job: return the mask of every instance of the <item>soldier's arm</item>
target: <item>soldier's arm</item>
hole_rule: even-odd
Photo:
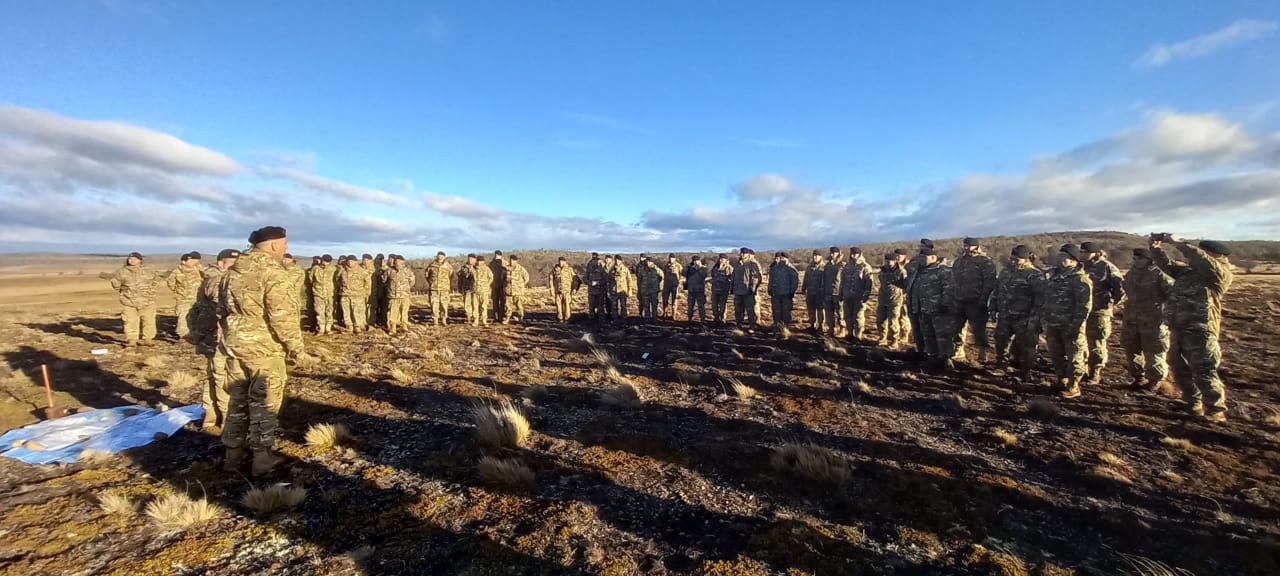
[[[1071,326],[1077,327],[1083,324],[1092,308],[1092,286],[1088,281],[1080,280],[1072,288],[1076,305],[1072,315],[1072,322]]]
[[[1220,288],[1225,282],[1225,268],[1216,262],[1201,249],[1188,243],[1178,243],[1177,248],[1187,259],[1190,270],[1199,276],[1208,287]]]
[[[943,310],[950,310],[955,297],[955,290],[954,277],[950,269],[944,268],[941,274],[941,301]]]
[[[112,288],[118,291],[123,286],[122,276],[120,270],[118,270],[113,274],[109,278]]]
[[[1032,325],[1038,325],[1040,312],[1046,301],[1047,289],[1047,281],[1043,275],[1038,273],[1031,276],[1032,298]]]
[[[982,291],[980,292],[982,299],[986,299],[995,291],[997,276],[995,263],[992,259],[984,257],[982,267]]]
[[[178,282],[179,275],[175,273],[170,273],[165,279],[166,286],[172,291],[176,291],[178,288],[177,284]]]
[[[1155,264],[1163,271],[1170,276],[1176,278],[1190,269],[1184,264],[1172,261],[1162,247],[1158,246],[1152,246],[1151,251]]]
[[[1125,295],[1124,280],[1124,276],[1115,265],[1108,262],[1109,274],[1109,290],[1114,304],[1119,304],[1123,299]]]
[[[276,337],[284,346],[286,353],[292,357],[303,354],[305,350],[300,325],[296,313],[295,299],[297,294],[291,289],[286,272],[282,269],[272,269],[265,272],[264,285],[264,306],[266,318],[269,327]]]
[[[874,281],[871,272],[870,266],[864,266],[861,272],[863,279],[863,286],[862,293],[860,296],[860,300],[864,302],[868,301],[871,298],[874,286]]]
[[[1160,272],[1157,284],[1157,291],[1161,302],[1166,302],[1172,296],[1173,281],[1171,277]]]

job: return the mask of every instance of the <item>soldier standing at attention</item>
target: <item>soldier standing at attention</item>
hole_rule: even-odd
[[[916,337],[928,366],[948,370],[952,368],[955,316],[952,307],[955,301],[954,294],[955,287],[951,268],[940,265],[936,250],[932,248],[922,248],[920,254],[923,260],[922,265],[909,280],[909,286],[907,290],[908,309],[917,319],[918,331]]]
[[[785,252],[778,252],[773,263],[770,268],[767,290],[771,298],[771,308],[775,326],[784,327],[792,323],[792,310],[794,302],[794,296],[799,286],[799,273],[789,261],[788,256]]]
[[[1003,369],[1010,364],[1011,348],[1013,352],[1012,366],[1020,372],[1019,380],[1029,385],[1033,384],[1032,371],[1035,366],[1039,339],[1039,313],[1044,306],[1046,282],[1043,272],[1033,265],[1031,259],[1033,254],[1026,245],[1018,245],[1012,249],[1008,266],[998,276],[996,288],[991,297],[990,310],[995,313],[997,320],[995,332],[995,360],[997,369]]]
[[[493,300],[493,280],[491,268],[484,262],[482,255],[477,255],[475,263],[473,267],[475,276],[474,293],[474,312],[472,324],[476,326],[481,325],[486,326],[490,324],[488,313]]]
[[[585,267],[585,282],[588,292],[588,309],[589,319],[594,322],[602,320],[610,316],[608,305],[608,288],[611,258],[607,258],[607,262],[602,262],[598,253],[592,252],[590,260]]]
[[[345,268],[342,272],[339,292],[341,299],[344,326],[353,333],[357,333],[367,330],[367,323],[365,315],[367,308],[369,276],[365,275],[360,268],[358,259],[352,257],[348,257]]]
[[[125,346],[136,346],[140,341],[149,342],[155,339],[156,333],[156,311],[155,292],[159,277],[157,273],[143,263],[143,256],[137,252],[133,252],[126,259],[126,264],[112,275],[110,279],[111,286],[119,293],[126,342]]]
[[[871,268],[865,260],[861,248],[855,246],[849,249],[849,258],[841,273],[840,296],[847,331],[846,336],[853,340],[862,340],[865,328],[865,312],[866,304],[870,299],[873,290],[874,284],[871,274]]]
[[[197,352],[205,356],[207,360],[206,380],[202,388],[202,403],[204,410],[203,429],[220,428],[224,425],[228,404],[228,387],[230,380],[227,363],[228,358],[222,349],[221,323],[225,310],[219,303],[221,279],[226,270],[235,264],[240,254],[239,250],[225,249],[218,253],[216,264],[206,267],[195,307],[192,313],[193,317],[191,337],[196,345]]]
[[[383,286],[388,307],[387,318],[387,334],[394,334],[398,331],[408,333],[411,323],[409,314],[411,305],[412,292],[415,281],[414,275],[405,262],[403,256],[392,254],[389,259],[391,265],[386,271],[386,280]]]
[[[1091,308],[1092,288],[1088,275],[1080,264],[1080,252],[1074,244],[1062,245],[1059,255],[1061,261],[1050,274],[1047,285],[1045,302],[1041,317],[1049,355],[1055,368],[1056,381],[1055,386],[1064,398],[1074,398],[1081,395],[1080,385],[1086,372],[1086,355],[1085,323]]]
[[[492,258],[488,264],[492,278],[491,303],[494,314],[494,322],[504,322],[510,316],[507,310],[506,289],[506,280],[507,266],[501,250],[495,250]]]
[[[335,277],[336,269],[331,255],[326,254],[321,257],[321,262],[319,266],[314,266],[308,271],[312,293],[312,306],[316,316],[316,334],[325,335],[331,332],[334,321],[334,313]]]
[[[974,343],[978,350],[978,362],[983,365],[988,361],[991,347],[987,331],[987,324],[989,317],[988,307],[991,294],[995,290],[997,277],[995,264],[993,260],[983,252],[978,239],[970,237],[964,239],[964,252],[955,262],[952,267],[956,288],[956,297],[955,308],[957,316],[955,339],[957,356],[964,360],[964,329],[967,325],[968,331],[973,333]]]
[[[1155,391],[1168,374],[1166,358],[1169,348],[1169,331],[1165,321],[1165,307],[1172,293],[1173,280],[1155,265],[1151,251],[1145,247],[1133,250],[1133,265],[1124,278],[1125,301],[1121,337],[1133,389]]]
[[[200,265],[201,256],[197,251],[180,256],[180,265],[166,277],[166,284],[174,296],[175,302],[176,336],[180,339],[186,338],[190,332],[190,314],[197,298],[202,280],[202,275]]]
[[[1199,248],[1165,234],[1151,240],[1151,251],[1157,265],[1174,279],[1169,313],[1171,338],[1169,358],[1175,382],[1182,390],[1186,408],[1191,414],[1201,414],[1209,422],[1224,422],[1226,418],[1226,390],[1217,372],[1222,359],[1218,339],[1220,334],[1223,302],[1233,280],[1229,259],[1230,249],[1225,243],[1209,240],[1199,242]],[[1185,264],[1172,261],[1161,247],[1164,242],[1171,243],[1188,260]]]
[[[450,301],[453,269],[444,252],[440,250],[427,270],[427,282],[430,292],[430,300],[432,311],[432,321],[434,326],[444,326],[448,324],[448,313]]]
[[[386,284],[390,265],[389,260],[382,254],[376,254],[373,260],[373,274],[371,278],[371,295],[369,311],[369,323],[374,326],[386,326],[387,321],[388,303]]]
[[[925,266],[925,257],[923,251],[926,249],[935,250],[934,244],[930,239],[922,238],[916,255],[904,264],[907,275],[907,280],[904,286],[908,294],[915,275]],[[915,345],[918,354],[924,355],[924,345],[920,337],[919,320],[913,312],[908,298],[907,312],[912,339]]]
[[[557,314],[557,320],[566,324],[571,318],[571,301],[575,284],[579,279],[575,271],[567,262],[567,257],[560,256],[556,265],[549,274],[548,283],[553,299]],[[593,253],[592,261],[598,269],[602,269],[598,255]],[[590,292],[593,288],[589,286],[589,300]],[[592,319],[597,318],[593,312]],[[587,270],[591,269],[590,262]],[[603,284],[599,287],[603,290]]]
[[[282,259],[282,263],[287,273],[290,285],[293,289],[296,310],[296,314],[299,320],[299,328],[302,329],[303,308],[302,303],[305,298],[306,287],[305,283],[306,272],[297,263],[292,254],[286,253]]]
[[[705,324],[707,318],[706,311],[706,287],[709,269],[703,264],[701,255],[693,255],[690,264],[685,267],[685,275],[684,286],[688,294],[687,299],[687,319],[692,323],[696,309],[699,318],[699,322]]]
[[[462,295],[465,318],[466,323],[470,325],[477,325],[477,318],[475,317],[477,292],[476,291],[476,269],[477,255],[473,253],[467,255],[466,264],[457,272],[458,282],[458,288]]]
[[[639,315],[642,320],[647,319],[651,321],[656,320],[659,314],[659,295],[662,289],[663,272],[654,261],[646,258],[639,267],[636,273],[636,280],[639,304]]]
[[[348,271],[348,267],[347,262],[351,257],[347,255],[340,255],[336,264],[336,269],[334,275],[335,307],[335,311],[334,316],[337,322],[345,326],[351,321],[343,315],[342,288],[344,279]]]
[[[507,303],[504,316],[503,324],[508,324],[513,316],[516,317],[517,322],[523,323],[525,319],[525,296],[529,279],[529,273],[520,263],[517,255],[512,255],[505,276],[506,283],[505,292]]]
[[[311,266],[305,270],[302,308],[303,312],[302,323],[305,332],[308,327],[315,329],[316,316],[313,303],[313,278],[312,271],[321,265],[322,261],[320,256],[313,256]]]
[[[730,264],[728,255],[724,253],[719,253],[716,265],[710,271],[712,294],[712,308],[713,320],[719,324],[725,324],[728,300],[732,289],[734,267]]]
[[[842,332],[844,325],[843,312],[840,299],[840,286],[844,263],[839,247],[833,245],[829,251],[829,257],[823,273],[823,310],[821,330],[825,333],[837,336]]]
[[[753,250],[744,247],[740,249],[738,264],[733,268],[732,285],[735,309],[735,321],[738,326],[748,332],[753,331],[758,322],[756,301],[759,288],[763,281],[763,275],[759,264],[755,259],[755,254]]]
[[[820,331],[824,302],[823,285],[823,271],[825,263],[820,251],[814,250],[812,254],[811,262],[805,270],[803,281],[802,292],[805,296],[806,308],[810,330]]]
[[[615,315],[616,304],[615,300],[616,292],[616,281],[614,277],[614,272],[617,265],[617,261],[613,255],[604,255],[603,269],[604,275],[604,317],[608,322],[612,323]]]
[[[903,308],[905,300],[904,286],[906,273],[897,254],[889,253],[884,256],[885,264],[880,268],[879,279],[880,284],[876,314],[879,334],[878,344],[895,350],[903,342]]]
[[[628,302],[630,293],[635,289],[635,279],[621,255],[615,255],[615,262],[612,268],[612,275],[609,286],[609,297],[611,305],[611,313],[614,320],[625,324],[628,314]]]
[[[226,451],[225,470],[236,471],[244,463],[247,448],[253,453],[252,472],[256,476],[270,472],[282,459],[274,453],[277,419],[287,378],[286,358],[292,359],[296,366],[305,367],[315,364],[316,360],[305,352],[301,331],[296,316],[295,293],[280,262],[288,247],[285,229],[269,226],[253,232],[248,239],[253,248],[243,254],[225,273],[221,281],[220,301],[227,312],[222,320],[223,348],[229,358],[228,369],[230,375],[229,402],[222,438]]]
[[[678,261],[677,256],[673,253],[668,255],[668,261],[663,267],[662,310],[662,316],[673,320],[678,301],[679,293],[683,279],[683,267]]]
[[[1086,336],[1089,353],[1087,383],[1096,385],[1101,379],[1101,373],[1108,360],[1108,349],[1107,342],[1112,332],[1112,322],[1114,306],[1120,303],[1124,296],[1123,277],[1118,268],[1107,259],[1101,247],[1092,242],[1083,242],[1079,249],[1086,259],[1082,264],[1090,278],[1093,290],[1091,311],[1086,322]]]

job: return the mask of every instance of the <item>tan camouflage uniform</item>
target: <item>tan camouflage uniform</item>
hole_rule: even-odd
[[[525,301],[529,277],[527,269],[521,265],[519,261],[513,260],[506,267],[505,282],[506,309],[504,315],[503,324],[509,323],[514,316],[518,322],[525,322]]]
[[[852,339],[861,339],[864,333],[865,325],[865,312],[866,304],[870,299],[873,289],[873,282],[870,265],[863,261],[848,261],[841,272],[840,295],[843,315],[847,328],[847,336]]]
[[[341,303],[344,326],[355,333],[367,329],[367,320],[366,316],[368,299],[368,294],[370,287],[370,277],[361,266],[357,264],[342,270],[341,281],[338,287]]]
[[[876,313],[880,345],[896,348],[904,341],[905,306],[905,290],[906,270],[899,262],[895,261],[881,267],[879,275],[879,289]]]
[[[312,307],[316,316],[316,331],[320,334],[327,334],[332,330],[334,319],[334,304],[336,267],[330,262],[314,266],[307,272],[310,277],[311,294],[313,303]]]
[[[1207,415],[1226,412],[1226,390],[1217,372],[1222,359],[1219,343],[1223,302],[1233,280],[1230,263],[1211,256],[1198,247],[1180,243],[1175,246],[1187,260],[1186,264],[1172,261],[1162,248],[1152,248],[1151,252],[1157,265],[1174,279],[1171,300],[1167,308],[1171,337],[1169,359],[1175,382],[1182,390],[1184,399],[1192,410],[1202,407]]]
[[[453,266],[447,260],[443,262],[432,261],[427,270],[427,281],[430,292],[430,299],[432,314],[432,324],[436,326],[443,326],[448,324],[448,317],[451,292],[451,281],[453,273]]]
[[[225,311],[219,303],[219,292],[224,271],[215,264],[204,268],[204,276],[192,314],[193,318],[191,337],[196,344],[197,352],[206,357],[206,379],[202,389],[202,403],[205,415],[204,426],[224,426],[229,399],[228,388],[231,379],[227,366],[228,358],[221,347],[221,320]]]
[[[1128,372],[1136,384],[1141,383],[1145,377],[1146,386],[1154,390],[1168,375],[1167,357],[1170,345],[1169,329],[1165,321],[1165,309],[1172,293],[1173,279],[1156,266],[1151,264],[1144,267],[1130,269],[1124,278],[1125,300],[1121,333],[1121,342],[1126,355]]]
[[[607,285],[607,296],[610,303],[610,312],[615,321],[624,321],[628,315],[628,302],[630,294],[635,288],[634,278],[629,268],[622,261],[617,261],[609,272],[610,276]]]
[[[673,319],[678,302],[684,271],[683,267],[679,262],[669,259],[662,267],[663,278],[661,315]]]
[[[299,319],[299,326],[302,326],[304,303],[306,296],[306,270],[301,267],[295,260],[294,262],[284,265],[290,285],[295,293],[295,302],[297,306],[296,314]]]
[[[561,261],[549,273],[548,282],[556,310],[558,321],[567,322],[571,319],[571,302],[575,281],[578,277],[573,267]],[[595,288],[589,287],[589,292]],[[598,288],[603,290],[603,285]]]
[[[1089,351],[1088,366],[1088,379],[1092,382],[1096,382],[1108,360],[1108,341],[1113,330],[1112,325],[1114,306],[1120,303],[1124,296],[1123,277],[1118,268],[1104,257],[1099,256],[1096,260],[1081,263],[1089,274],[1093,289],[1092,307],[1086,322],[1086,337]]]
[[[492,300],[492,288],[493,282],[491,269],[484,262],[478,262],[473,270],[474,276],[473,289],[469,297],[464,292],[464,304],[469,307],[472,325],[489,325],[488,313]]]
[[[717,259],[717,264],[710,269],[712,296],[712,313],[714,321],[723,324],[726,320],[728,300],[732,290],[734,268],[727,260],[722,263]]]
[[[1092,287],[1089,278],[1081,264],[1071,268],[1055,267],[1047,281],[1045,299],[1040,316],[1048,350],[1056,375],[1056,387],[1072,390],[1077,389],[1087,371],[1086,356],[1085,323],[1091,309]]]
[[[200,267],[180,265],[166,277],[166,285],[173,294],[175,301],[176,335],[180,338],[186,338],[191,331],[191,313],[196,301],[201,287],[202,275]]]
[[[398,330],[407,333],[411,324],[409,315],[411,306],[412,292],[415,280],[414,273],[406,264],[401,263],[386,269],[386,278],[384,285],[385,299],[388,304],[387,319],[387,329],[389,333],[394,333]]]
[[[141,330],[141,340],[154,340],[156,336],[156,307],[155,292],[159,277],[157,273],[143,263],[133,266],[127,265],[116,271],[110,280],[112,286],[119,294],[126,341],[128,345],[137,344]]]

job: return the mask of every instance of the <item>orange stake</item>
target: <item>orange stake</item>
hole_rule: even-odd
[[[44,385],[46,389],[47,399],[49,408],[53,408],[53,397],[46,364],[41,365]]]

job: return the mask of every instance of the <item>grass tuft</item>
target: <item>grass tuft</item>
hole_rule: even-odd
[[[872,394],[873,390],[872,386],[864,379],[858,379],[852,383],[852,388],[859,393],[865,395]]]
[[[1184,480],[1183,476],[1171,470],[1164,470],[1161,474],[1164,478],[1174,483],[1182,483]]]
[[[1100,465],[1091,469],[1091,472],[1094,476],[1111,480],[1128,485],[1133,484],[1133,480],[1114,468],[1104,465]]]
[[[493,448],[514,448],[524,445],[531,433],[530,423],[517,408],[508,401],[504,400],[496,403],[484,403],[476,405],[473,410],[476,426],[477,437],[482,445]]]
[[[1195,576],[1192,572],[1180,568],[1172,567],[1164,563],[1141,556],[1119,553],[1120,557],[1129,568],[1122,573],[1128,576]]]
[[[535,482],[534,472],[520,460],[515,458],[503,459],[485,455],[479,462],[479,475],[484,482],[490,485],[510,489],[525,489],[533,486]]]
[[[1018,444],[1018,437],[1014,434],[1007,431],[1002,428],[997,428],[993,430],[992,434],[1006,446],[1012,446]]]
[[[354,440],[354,436],[345,424],[315,424],[310,426],[305,435],[305,439],[308,446],[323,450],[331,450],[338,447],[351,444]]]
[[[200,379],[195,375],[189,372],[181,370],[175,370],[170,374],[166,380],[167,385],[174,388],[188,388],[196,386],[200,383]]]
[[[99,506],[101,510],[110,515],[126,517],[131,517],[138,511],[135,502],[127,495],[113,493],[100,495],[98,499]]]
[[[1166,446],[1183,450],[1190,450],[1194,445],[1190,440],[1169,436],[1165,436],[1160,439],[1160,442]]]
[[[799,478],[825,485],[840,485],[846,483],[851,475],[847,460],[836,452],[819,446],[796,444],[786,444],[774,449],[771,458],[771,466],[778,471]]]
[[[638,407],[644,402],[637,388],[631,382],[625,382],[607,389],[602,396],[602,402],[606,405],[615,408],[619,408],[626,409]]]
[[[183,494],[168,494],[155,499],[146,506],[145,513],[156,525],[167,528],[183,529],[195,526],[221,517],[224,513],[223,509],[203,498],[194,500]]]
[[[410,370],[400,366],[395,366],[389,372],[390,377],[397,382],[404,384],[414,384],[417,380],[415,374]]]
[[[848,349],[837,344],[835,340],[824,336],[823,341],[823,347],[826,352],[833,353],[842,356],[848,356]]]
[[[838,372],[830,367],[816,360],[808,362],[805,366],[813,376],[825,379],[834,378],[838,376]]]
[[[735,377],[729,377],[728,382],[729,386],[733,391],[736,396],[742,399],[750,399],[756,397],[758,394],[757,390],[743,383]]]
[[[157,369],[162,368],[168,365],[170,359],[166,356],[160,355],[150,355],[143,359],[142,364],[148,368]]]
[[[248,491],[242,498],[242,502],[245,506],[261,515],[265,515],[296,507],[305,500],[307,491],[300,487],[277,484],[262,488],[254,488]]]
[[[1121,459],[1116,455],[1112,453],[1103,451],[1099,453],[1097,456],[1100,462],[1108,466],[1114,466],[1120,463]]]

